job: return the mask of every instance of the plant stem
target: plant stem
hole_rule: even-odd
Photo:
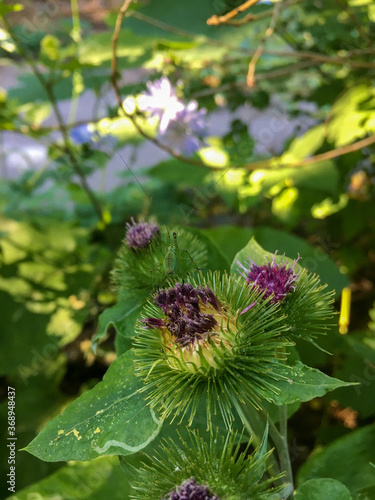
[[[249,435],[253,437],[253,440],[257,446],[260,444],[261,440],[260,434],[255,432],[253,427],[239,402],[235,400],[234,405],[239,416],[243,424],[249,433]]]
[[[100,221],[103,219],[101,206],[96,196],[89,186],[85,175],[70,145],[68,130],[65,124],[57,103],[57,101],[53,91],[51,83],[46,80],[33,59],[29,55],[27,51],[23,46],[20,40],[5,17],[1,16],[5,26],[9,34],[13,40],[19,52],[25,59],[37,79],[45,91],[50,101],[56,117],[59,127],[59,129],[63,137],[64,147],[64,151],[68,156],[74,170],[80,179],[82,187],[86,193]]]
[[[76,68],[73,72],[72,80],[73,84],[72,98],[69,112],[68,123],[74,122],[77,113],[79,98],[79,96],[83,90],[82,73],[80,69]],[[72,22],[73,27],[71,31],[71,37],[75,43],[76,49],[76,54],[78,60],[79,58],[79,45],[81,41],[81,26],[79,12],[78,0],[71,0]]]
[[[278,430],[273,421],[269,418],[269,432],[277,450],[282,471],[286,473],[285,479],[287,484],[283,491],[283,498],[286,499],[292,494],[294,489],[292,472],[287,439],[287,406],[285,405],[279,407],[280,431]]]

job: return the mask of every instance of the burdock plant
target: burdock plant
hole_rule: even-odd
[[[183,418],[187,412],[192,423],[200,398],[205,395],[207,403],[207,417],[210,424],[212,411],[216,413],[219,408],[227,427],[233,418],[233,407],[238,408],[247,401],[259,409],[258,403],[263,397],[267,399],[279,391],[274,382],[286,377],[279,371],[286,357],[285,350],[290,343],[284,337],[289,327],[283,322],[284,316],[278,312],[279,304],[273,303],[270,298],[263,300],[261,292],[243,285],[242,279],[215,272],[205,278],[201,275],[191,279],[186,283],[178,283],[171,287],[160,290],[148,303],[136,328],[137,334],[135,341],[136,359],[135,372],[144,379],[144,388],[151,405],[158,408],[165,418],[173,413]]]
[[[334,300],[334,291],[326,291],[327,285],[320,282],[319,276],[310,273],[298,264],[301,257],[299,256],[294,260],[281,256],[277,256],[277,250],[273,255],[260,249],[256,242],[251,241],[252,257],[247,256],[245,251],[240,252],[239,258],[235,261],[233,266],[234,274],[240,273],[249,288],[263,293],[262,299],[270,299],[272,303],[278,303],[280,307],[280,313],[286,315],[289,326],[288,335],[292,339],[297,337],[312,343],[319,348],[316,340],[320,335],[325,334],[332,326],[332,319],[335,314],[332,307]]]
[[[195,236],[187,231],[179,228],[170,231],[165,227],[160,227],[154,222],[141,221],[137,222],[132,219],[132,224],[127,223],[125,236],[117,257],[112,274],[112,281],[116,289],[120,291],[127,290],[134,292],[141,291],[148,293],[166,284],[167,279],[183,278],[189,273],[193,273],[206,267],[207,261],[207,251],[204,244]]]
[[[88,460],[104,454],[131,455],[146,449],[152,462],[145,461],[133,483],[132,496],[133,500],[223,500],[286,499],[293,493],[293,481],[287,441],[287,418],[299,403],[310,400],[336,388],[348,385],[300,362],[293,339],[300,337],[314,343],[328,329],[332,316],[332,294],[321,285],[318,277],[310,274],[295,261],[266,252],[253,240],[236,255],[230,274],[222,270],[214,270],[215,263],[204,244],[189,232],[160,228],[153,222],[133,222],[128,225],[124,241],[115,264],[113,277],[120,291],[118,305],[104,312],[106,321],[116,321],[125,340],[117,358],[111,365],[103,381],[68,406],[61,415],[47,425],[26,449],[44,460]],[[208,432],[208,440],[202,440],[195,431],[181,447],[173,442],[163,445],[160,452],[155,451],[155,441],[161,429],[169,436],[176,434],[176,426],[181,423],[192,429],[203,425]],[[140,298],[133,310],[131,300]],[[242,433],[234,433],[240,425]],[[270,454],[272,445],[277,453]]]
[[[202,439],[197,432],[190,432],[187,440],[180,439],[181,443],[177,444],[172,440],[166,441],[161,444],[149,463],[143,464],[135,474],[135,479],[131,496],[132,500],[143,500],[147,499],[164,500],[262,500],[275,498],[274,494],[282,488],[272,486],[280,477],[270,477],[267,472],[267,462],[272,452],[266,450],[267,433],[263,437],[262,442],[254,451],[250,452],[252,441],[241,447],[241,440],[236,432],[229,432],[225,437],[219,436],[217,430],[206,440]]]

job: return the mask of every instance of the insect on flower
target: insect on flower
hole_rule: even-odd
[[[178,232],[172,232],[173,240],[172,240],[168,231],[169,244],[166,255],[163,262],[163,267],[166,275],[172,275],[176,273],[180,269],[181,265],[181,260],[184,259],[189,258],[196,270],[202,270],[195,264],[194,260],[187,249],[180,250],[178,243]]]
[[[172,230],[172,232],[166,227],[159,227],[155,223],[142,221],[137,223],[132,219],[132,225],[127,223],[127,231],[112,273],[112,281],[117,289],[128,290],[142,290],[148,294],[158,289],[168,281],[184,280],[186,276],[205,267],[207,263],[207,251],[205,245],[194,235],[184,229]]]

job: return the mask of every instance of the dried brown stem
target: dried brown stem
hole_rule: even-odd
[[[259,0],[248,0],[239,6],[228,13],[222,16],[220,16],[214,15],[207,20],[207,24],[210,25],[217,25],[225,23],[232,19],[249,8],[253,5],[257,3]]]
[[[276,26],[277,20],[281,11],[282,5],[282,1],[281,1],[275,5],[269,27],[266,31],[264,36],[254,54],[249,64],[247,76],[247,84],[249,88],[254,87],[255,83],[255,73],[256,65],[259,59],[264,51],[266,41],[271,37],[273,33]]]
[[[277,164],[274,159],[264,161],[256,162],[246,165],[246,169],[250,171],[263,168],[272,168],[277,166],[281,167],[300,167],[336,158],[359,150],[375,143],[375,135],[371,136],[351,144],[347,145],[313,156],[288,164],[283,163]]]

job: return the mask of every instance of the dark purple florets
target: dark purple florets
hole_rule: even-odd
[[[205,334],[215,328],[218,324],[213,315],[201,312],[201,306],[211,306],[218,311],[221,309],[217,299],[212,290],[207,287],[201,287],[195,288],[189,283],[184,284],[178,283],[173,288],[160,290],[154,299],[155,304],[161,308],[166,317],[165,319],[153,318],[147,318],[141,321],[148,328],[159,328],[166,327],[180,345],[185,346],[190,344],[197,340],[205,339]]]
[[[127,231],[125,240],[128,247],[134,250],[147,247],[154,238],[160,235],[160,229],[156,224],[143,221],[136,223],[132,217],[132,225],[128,223],[126,225]]]
[[[257,289],[265,292],[263,297],[267,298],[273,294],[271,301],[275,303],[283,300],[289,292],[295,290],[294,284],[298,277],[298,275],[295,271],[295,266],[299,258],[295,260],[293,265],[290,267],[283,263],[277,265],[275,261],[276,253],[275,254],[273,260],[265,265],[259,266],[252,261],[250,261],[249,269],[245,268],[240,262],[239,264],[245,272],[241,273],[245,278],[248,284]]]
[[[220,500],[218,497],[210,493],[209,489],[203,485],[199,485],[195,482],[194,478],[190,478],[184,482],[173,491],[170,492],[166,500]]]

